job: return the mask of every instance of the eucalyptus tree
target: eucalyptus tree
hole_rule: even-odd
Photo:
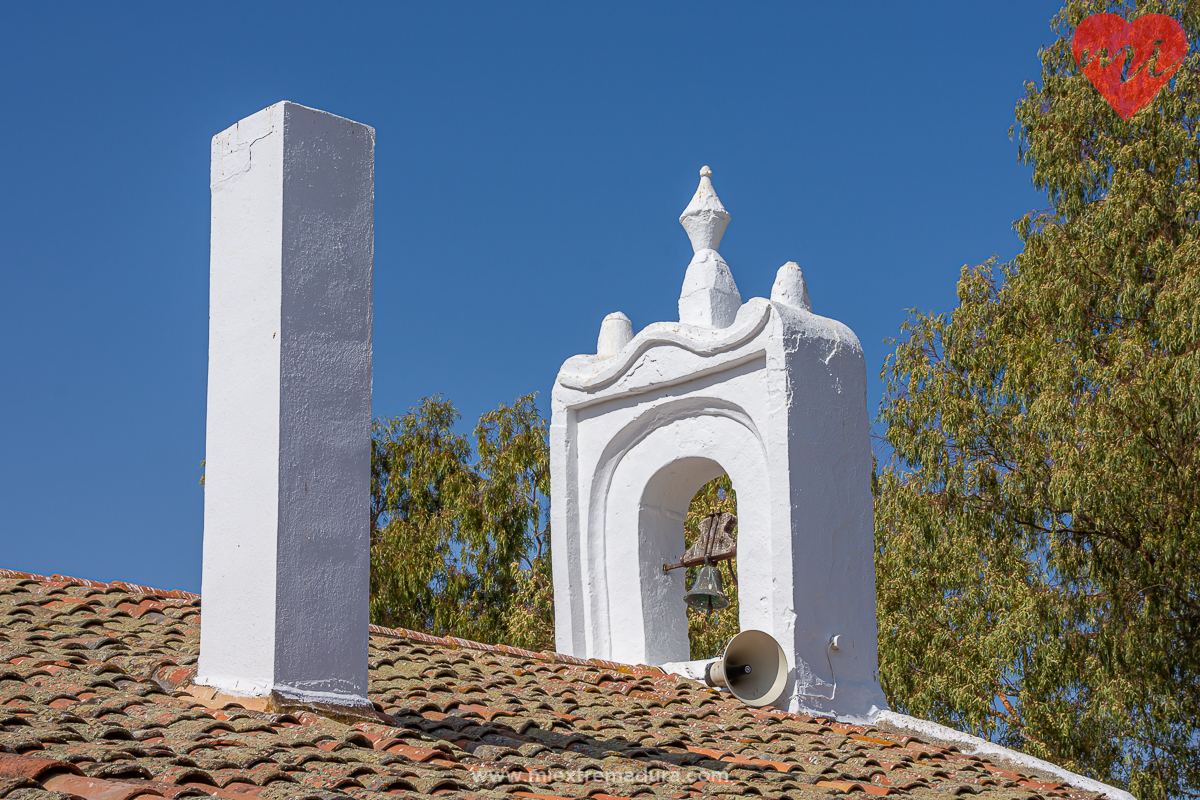
[[[950,314],[912,313],[882,374],[887,390],[880,417],[890,452],[876,479],[877,565],[881,679],[893,707],[968,730],[1127,788],[1140,798],[1197,796],[1200,779],[1200,455],[1200,58],[1192,48],[1174,76],[1149,105],[1126,120],[1115,112],[1080,71],[1070,49],[1073,30],[1090,13],[1167,14],[1182,23],[1191,43],[1200,42],[1200,4],[1172,1],[1129,4],[1070,0],[1051,22],[1055,40],[1040,51],[1041,80],[1028,83],[1015,111],[1019,156],[1050,204],[1015,223],[1024,251],[1012,261],[963,267],[958,285],[959,306]],[[1153,59],[1146,69],[1167,70]]]
[[[371,619],[376,624],[541,649],[553,645],[553,611],[546,499],[549,487],[546,424],[537,411],[531,394],[483,415],[475,429],[475,447],[468,436],[454,432],[461,415],[441,395],[427,398],[403,416],[375,420],[372,445]]]

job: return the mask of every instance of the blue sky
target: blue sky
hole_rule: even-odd
[[[1024,81],[1038,78],[1037,49],[1052,40],[1048,22],[1058,2],[1006,3],[263,4],[9,4],[0,35],[4,167],[0,206],[0,567],[199,590],[206,377],[210,136],[283,98],[349,117],[376,127],[375,414],[400,414],[424,396],[441,391],[473,422],[479,414],[521,393],[540,391],[543,409],[558,366],[573,353],[592,352],[602,316],[621,309],[640,327],[677,317],[676,301],[691,250],[678,220],[706,163],[732,220],[721,247],[745,298],[767,295],[777,267],[794,259],[804,268],[815,312],[845,321],[865,345],[874,414],[882,394],[878,373],[908,308],[950,311],[961,265],[1018,252],[1012,220],[1044,204],[1007,135]]]

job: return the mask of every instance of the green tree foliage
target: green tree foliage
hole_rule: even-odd
[[[542,525],[549,485],[546,426],[536,409],[531,394],[482,416],[476,428],[474,449],[468,437],[453,431],[461,415],[440,395],[426,399],[404,416],[375,420],[372,445],[371,620],[377,624],[539,649],[553,645],[553,617],[548,524]]]
[[[724,561],[717,564],[722,575],[724,590],[730,601],[729,607],[711,614],[692,608],[687,609],[691,659],[704,659],[720,655],[728,641],[739,632],[739,612],[737,584],[733,581],[736,561]],[[728,512],[736,515],[736,497],[729,477],[724,475],[707,483],[693,496],[685,520],[685,549],[693,544],[700,535],[699,522],[712,512]],[[695,581],[700,567],[687,568],[686,584],[689,589]],[[736,539],[736,527],[732,536]]]
[[[1052,22],[1056,40],[1041,51],[1042,82],[1029,84],[1016,109],[1020,156],[1052,205],[1017,221],[1024,252],[1010,263],[964,267],[958,286],[959,307],[950,316],[913,313],[882,375],[888,388],[881,414],[892,453],[876,481],[877,565],[881,676],[893,707],[971,731],[1131,790],[1139,798],[1195,797],[1200,789],[1200,546],[1200,170],[1200,58],[1193,48],[1175,77],[1148,107],[1124,122],[1080,73],[1069,48],[1075,25],[1091,13],[1166,13],[1184,24],[1190,43],[1200,42],[1200,5],[1183,2],[1114,3],[1070,0]]]

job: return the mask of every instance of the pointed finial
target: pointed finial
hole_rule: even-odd
[[[717,250],[730,217],[717,196],[711,181],[712,170],[705,165],[700,171],[701,179],[695,194],[680,218],[680,222],[686,230],[695,252],[707,249]]]

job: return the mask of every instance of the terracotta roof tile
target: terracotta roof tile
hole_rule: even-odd
[[[0,570],[0,799],[13,800],[141,800],[213,796],[234,800],[392,800],[433,795],[484,800],[627,799],[719,797],[818,798],[840,795],[925,798],[983,795],[986,800],[1090,800],[1098,795],[1004,769],[944,748],[874,729],[748,707],[698,684],[643,665],[633,666],[371,626],[370,696],[377,709],[376,719],[340,722],[300,709],[279,715],[189,694],[199,651],[200,597],[191,593]]]

